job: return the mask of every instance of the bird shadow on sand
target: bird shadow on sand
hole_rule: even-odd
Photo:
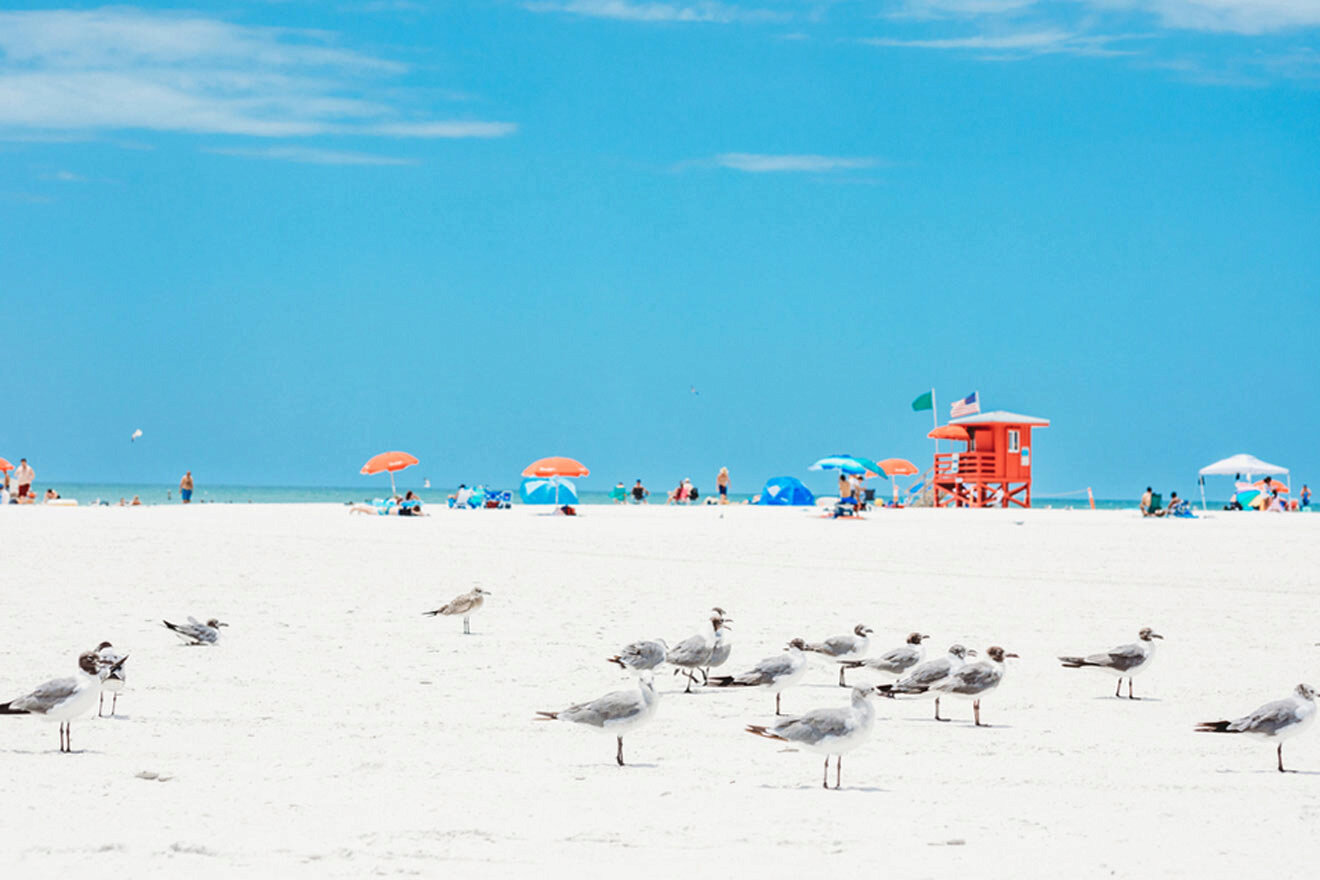
[[[630,761],[621,767],[613,762],[608,763],[600,762],[585,764],[570,765],[577,770],[593,770],[610,767],[620,770],[637,769],[656,769],[659,765],[655,763],[639,762],[634,762]]]
[[[822,786],[803,783],[798,785],[778,785],[762,784],[757,787],[765,790],[782,791],[816,791],[825,790]],[[838,791],[845,792],[880,793],[890,793],[889,789],[873,786],[844,786],[836,790],[831,784],[827,791],[834,792]]]
[[[1222,769],[1216,772],[1220,774],[1231,775],[1250,775],[1254,776],[1263,775],[1275,776],[1284,775],[1311,776],[1320,776],[1320,771],[1314,770],[1300,770],[1286,769],[1281,773],[1275,768],[1269,769],[1244,770],[1230,769]]]
[[[1133,703],[1156,703],[1163,702],[1162,698],[1150,697],[1143,697],[1130,699],[1126,697],[1102,696],[1098,696],[1091,698],[1095,701],[1107,701]]]

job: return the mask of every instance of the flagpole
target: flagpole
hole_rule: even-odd
[[[938,411],[935,390],[933,387],[931,391],[932,413],[933,429],[938,428]],[[938,438],[934,438],[936,455],[939,455],[939,445]]]

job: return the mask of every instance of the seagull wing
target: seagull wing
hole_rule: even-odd
[[[1298,720],[1296,703],[1291,698],[1268,703],[1258,708],[1250,714],[1229,723],[1228,731],[1250,733],[1272,737]]]
[[[41,714],[47,712],[77,692],[79,681],[71,676],[47,681],[28,694],[13,700],[10,704],[10,708]]]
[[[1094,654],[1084,658],[1088,664],[1107,667],[1120,671],[1127,671],[1143,665],[1147,658],[1147,652],[1139,645],[1134,643],[1115,648],[1105,653]]]

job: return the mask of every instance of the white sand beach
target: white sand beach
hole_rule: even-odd
[[[1143,521],[1135,512],[902,510],[836,523],[799,509],[586,507],[577,519],[539,515],[540,510],[449,512],[418,520],[353,516],[334,505],[197,505],[183,507],[0,510],[6,604],[0,624],[0,702],[74,669],[77,654],[107,639],[130,656],[119,718],[74,721],[71,755],[58,754],[56,726],[30,717],[0,717],[0,772],[5,791],[0,847],[9,864],[52,877],[95,865],[108,876],[600,876],[603,870],[778,877],[834,870],[912,877],[1291,877],[1311,871],[1320,823],[1320,735],[1312,730],[1284,747],[1291,774],[1278,774],[1271,744],[1192,732],[1196,722],[1241,715],[1305,682],[1320,684],[1320,516],[1217,514],[1195,521]],[[751,688],[681,694],[681,680],[664,673],[656,721],[626,738],[627,768],[614,765],[614,738],[533,717],[632,683],[604,659],[633,639],[692,635],[713,604],[734,618],[732,673],[780,650],[793,635],[817,640],[868,623],[882,651],[916,630],[932,634],[932,654],[953,642],[1017,651],[1003,686],[982,703],[983,729],[972,728],[970,704],[946,699],[947,725],[931,720],[931,700],[879,701],[873,740],[843,759],[843,791],[820,789],[821,757],[744,734],[744,724],[772,721],[773,696]],[[1154,668],[1136,679],[1138,702],[1115,698],[1109,675],[1061,668],[1055,655],[1093,652],[1132,640],[1145,624],[1166,635]],[[806,684],[783,694],[785,712],[847,703],[834,666],[816,660]],[[216,647],[184,647],[160,622],[192,615],[230,623]],[[461,619],[422,616],[477,583],[493,593],[463,637]]]

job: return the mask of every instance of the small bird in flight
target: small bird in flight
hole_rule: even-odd
[[[130,438],[130,442],[135,442],[139,438],[143,436],[143,432],[140,428],[135,430],[132,434]]]

